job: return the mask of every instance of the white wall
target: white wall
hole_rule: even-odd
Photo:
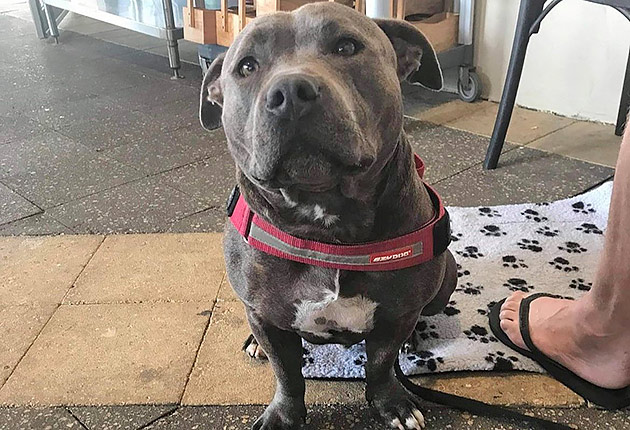
[[[614,123],[616,119],[630,44],[630,23],[617,11],[611,8],[581,0],[563,0],[544,20],[539,33],[533,36],[530,42],[517,100],[518,105],[568,116]],[[484,84],[484,96],[495,102],[500,99],[510,54],[519,7],[519,0],[477,0],[475,22],[475,61]]]

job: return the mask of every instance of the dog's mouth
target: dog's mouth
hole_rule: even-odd
[[[374,161],[372,157],[366,156],[356,161],[344,159],[343,155],[330,153],[325,150],[310,148],[305,149],[302,145],[295,148],[283,156],[271,175],[267,178],[252,177],[258,185],[270,191],[278,191],[282,189],[292,189],[316,193],[328,192],[338,186],[343,178],[363,174],[371,167]]]

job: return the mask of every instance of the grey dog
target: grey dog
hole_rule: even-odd
[[[228,51],[211,64],[201,88],[200,118],[204,128],[213,129],[223,124],[231,154],[237,165],[237,182],[252,211],[286,233],[319,242],[353,244],[385,240],[416,230],[433,217],[433,204],[414,167],[412,149],[404,134],[400,80],[406,80],[438,91],[442,86],[442,75],[433,47],[415,27],[400,20],[372,20],[346,6],[325,2],[306,5],[290,13],[275,13],[254,20],[238,36]],[[387,425],[399,429],[420,429],[425,421],[418,408],[418,400],[397,381],[392,368],[399,350],[412,333],[420,315],[436,314],[445,306],[457,282],[456,264],[449,250],[423,264],[400,270],[373,272],[346,271],[312,266],[278,258],[250,247],[228,221],[224,242],[224,249],[229,281],[245,306],[252,333],[268,357],[276,377],[276,392],[270,404],[254,424],[253,429],[297,429],[305,419],[305,383],[301,371],[303,338],[312,343],[336,343],[349,345],[366,340],[366,398]]]

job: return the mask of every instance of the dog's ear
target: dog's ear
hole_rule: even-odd
[[[199,113],[200,121],[203,127],[208,130],[213,130],[221,126],[221,121],[223,98],[220,77],[222,69],[225,53],[221,53],[211,64],[203,80],[201,88]]]
[[[409,23],[401,20],[389,19],[375,19],[374,21],[389,38],[395,50],[397,58],[397,70],[400,81],[406,80],[411,83],[417,83],[429,89],[437,91],[441,90],[443,86],[443,81],[442,72],[434,49],[425,36],[415,27]]]

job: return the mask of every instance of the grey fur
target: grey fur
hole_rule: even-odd
[[[392,238],[415,230],[434,215],[430,199],[414,168],[411,148],[402,129],[403,114],[400,80],[407,79],[434,89],[441,89],[442,77],[434,50],[418,30],[402,21],[382,20],[375,22],[347,7],[329,2],[311,3],[291,13],[279,13],[258,18],[244,29],[224,56],[214,61],[201,89],[200,118],[205,128],[217,128],[222,120],[231,153],[237,164],[236,180],[252,209],[272,224],[293,235],[329,243],[359,243]],[[396,418],[404,425],[413,417],[418,401],[395,380],[392,368],[398,350],[411,333],[421,312],[437,313],[445,306],[457,280],[455,262],[449,251],[422,265],[391,272],[343,272],[295,263],[268,255],[249,247],[229,222],[223,243],[229,280],[244,304],[254,336],[270,360],[277,379],[276,396],[255,425],[255,429],[297,429],[305,416],[301,337],[313,342],[355,343],[365,339],[368,353],[366,397],[388,425]],[[296,305],[306,300],[319,301],[337,287],[340,298],[362,295],[379,304],[374,315],[374,328],[368,332],[340,331],[325,339],[294,329]],[[267,105],[273,86],[292,85],[296,77],[314,82],[319,94],[299,115],[279,115]],[[363,47],[353,56],[341,56],[334,52],[340,37],[356,39]],[[246,78],[238,74],[240,62],[248,56],[255,57],[260,67]],[[324,210],[334,218],[317,218],[315,209]],[[287,91],[286,102],[301,102]]]

